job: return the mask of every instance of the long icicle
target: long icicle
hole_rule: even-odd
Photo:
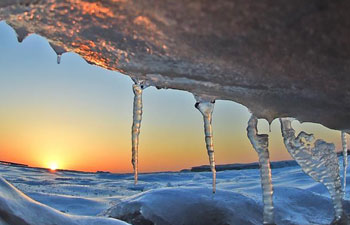
[[[139,137],[143,111],[142,110],[143,106],[142,101],[142,97],[143,89],[145,89],[145,87],[143,83],[136,80],[135,79],[133,86],[134,99],[133,104],[133,114],[132,135],[132,162],[134,173],[134,181],[136,185],[138,181],[138,155]]]
[[[261,184],[263,192],[263,201],[264,205],[263,214],[263,224],[275,224],[274,219],[273,189],[271,171],[268,146],[269,138],[268,134],[258,134],[257,126],[258,120],[253,114],[248,122],[247,135],[253,147],[258,154],[259,158],[260,172],[261,180]]]
[[[348,164],[347,149],[347,145],[346,132],[342,131],[341,134],[342,145],[343,153],[343,193],[345,197],[346,189],[346,184],[347,168]]]
[[[215,161],[213,143],[212,119],[212,115],[214,107],[215,101],[203,101],[199,100],[195,105],[196,108],[200,111],[203,116],[204,123],[204,127],[205,139],[207,151],[209,157],[210,167],[212,172],[213,178],[213,193],[217,192],[216,191],[216,176]]]

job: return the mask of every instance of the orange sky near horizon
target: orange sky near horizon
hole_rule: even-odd
[[[33,34],[21,44],[17,43],[13,30],[3,22],[0,22],[0,92],[0,160],[21,163],[37,167],[49,167],[53,163],[57,163],[59,169],[68,169],[86,171],[108,171],[122,173],[132,171],[131,159],[132,83],[129,77],[89,65],[76,54],[70,53],[64,54],[60,65],[56,65],[56,56],[45,39]],[[139,161],[140,172],[175,171],[209,163],[205,147],[202,116],[194,106],[195,101],[192,94],[183,91],[161,90],[151,87],[144,90],[144,114],[141,127]],[[252,148],[246,134],[247,122],[250,116],[248,109],[237,103],[226,101],[217,101],[213,115],[214,145],[217,164],[238,163],[245,163],[257,161],[257,154]],[[270,133],[270,153],[272,161],[291,159],[283,144],[278,119],[272,123],[272,133],[268,132],[268,123],[264,120],[259,120],[259,129],[263,133]],[[340,132],[328,129],[320,125],[310,123],[301,125],[294,121],[295,130],[315,133],[316,137],[336,144],[337,150],[340,150]]]

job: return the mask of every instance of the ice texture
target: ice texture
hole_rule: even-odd
[[[343,197],[340,177],[339,172],[339,165],[337,155],[334,150],[335,148],[334,144],[331,144],[319,139],[314,142],[314,146],[311,146],[311,143],[314,139],[313,134],[308,134],[302,130],[296,137],[295,132],[291,125],[292,119],[290,118],[281,118],[280,121],[282,134],[286,148],[291,155],[301,167],[304,172],[316,181],[321,183],[326,186],[332,199],[335,212],[335,221],[340,220],[343,215],[342,197]]]
[[[346,188],[346,184],[347,168],[348,164],[347,151],[347,145],[346,132],[342,131],[341,134],[342,147],[343,153],[343,191],[345,196]]]
[[[178,173],[170,172],[139,174],[142,181],[136,187],[133,182],[133,174],[93,173],[86,173],[67,171],[59,171],[52,173],[48,170],[35,168],[12,166],[0,164],[0,170],[2,175],[17,188],[36,201],[71,215],[88,216],[95,216],[107,210],[111,212],[110,216],[119,214],[118,218],[135,225],[145,225],[145,223],[135,223],[138,218],[143,217],[158,225],[159,218],[167,221],[172,225],[199,225],[228,224],[261,225],[263,212],[259,169],[246,169],[221,171],[217,179],[217,192],[213,196],[211,184],[212,179],[211,172],[190,172]],[[304,225],[308,224],[329,225],[333,218],[332,211],[332,202],[326,188],[320,183],[315,182],[301,170],[299,166],[290,166],[286,165],[273,170],[275,221],[277,225]],[[0,184],[0,197],[6,194],[7,198],[0,198],[0,208],[10,199],[17,199],[17,197],[9,197]],[[350,199],[344,199],[344,209],[347,215],[350,211]],[[198,218],[198,224],[193,220]],[[15,210],[22,210],[17,206]]]
[[[155,190],[151,190],[128,199],[124,199],[115,206],[106,211],[105,216],[116,218],[124,219],[128,222],[135,225],[147,224],[168,225],[222,225],[226,224],[239,225],[257,225],[260,218],[261,212],[255,201],[247,196],[227,190],[221,190],[216,193],[214,198],[210,195],[211,191],[209,188],[189,187],[180,187],[178,188],[162,188]],[[237,210],[242,208],[244,204],[244,210]]]
[[[134,176],[135,184],[137,184],[138,180],[138,157],[139,137],[143,111],[142,108],[143,108],[142,97],[143,89],[146,87],[143,82],[138,80],[134,80],[133,89],[134,96],[133,105],[133,114],[132,135],[132,163],[134,172]]]
[[[214,150],[213,141],[212,120],[212,115],[214,108],[215,101],[213,100],[209,100],[195,96],[195,97],[197,101],[195,105],[196,108],[200,111],[203,116],[204,124],[204,128],[206,147],[209,158],[210,167],[212,172],[213,180],[213,193],[215,193],[216,189],[216,174],[215,163]]]
[[[273,193],[273,189],[271,172],[269,154],[268,146],[269,142],[269,136],[266,134],[258,134],[257,126],[258,120],[253,114],[248,122],[247,135],[253,147],[258,154],[259,158],[261,185],[263,192],[263,201],[264,205],[263,216],[263,224],[274,224],[274,214]]]
[[[126,225],[128,224],[119,220],[106,218],[85,216],[72,216],[58,211],[52,208],[35,201],[31,199],[9,183],[4,179],[0,177],[0,225],[52,225],[50,224],[58,225]]]

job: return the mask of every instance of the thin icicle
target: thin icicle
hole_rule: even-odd
[[[133,89],[134,96],[133,109],[133,114],[132,135],[132,163],[134,171],[134,181],[136,185],[138,181],[138,155],[139,137],[143,111],[142,110],[143,106],[142,101],[142,97],[143,89],[145,89],[146,88],[143,82],[137,81],[139,80],[134,80]]]
[[[213,193],[217,192],[216,191],[216,176],[215,161],[213,143],[212,121],[212,115],[214,107],[215,101],[209,101],[203,100],[198,97],[196,97],[197,102],[194,106],[200,111],[203,116],[204,124],[204,129],[206,146],[209,158],[210,166],[212,172],[213,178]]]
[[[343,153],[343,192],[345,197],[346,189],[346,184],[347,168],[348,164],[347,153],[347,145],[346,132],[342,131],[341,134],[342,145]]]
[[[24,28],[20,27],[21,28],[14,28],[14,29],[16,33],[18,42],[21,43],[25,40],[24,39],[28,37],[30,33]]]
[[[60,64],[61,60],[61,58],[62,54],[57,54],[57,64]]]
[[[51,42],[49,42],[49,43],[51,47],[55,52],[57,56],[57,64],[60,64],[61,62],[62,55],[67,51],[63,48]]]
[[[335,212],[335,221],[342,219],[343,214],[342,197],[343,197],[340,177],[339,172],[339,164],[337,156],[335,152],[335,148],[334,144],[331,144],[319,139],[314,142],[314,146],[310,146],[314,138],[312,134],[308,134],[302,131],[296,138],[295,131],[291,125],[292,119],[284,118],[280,119],[281,125],[281,129],[284,140],[284,143],[288,151],[291,155],[301,167],[304,172],[316,181],[325,185],[329,192],[332,199]]]
[[[271,172],[268,147],[269,137],[267,134],[258,134],[257,126],[258,120],[253,114],[248,122],[247,135],[253,147],[258,154],[259,158],[260,171],[261,179],[261,184],[263,192],[263,201],[264,205],[263,216],[263,224],[274,224],[274,214],[273,193],[273,189]]]

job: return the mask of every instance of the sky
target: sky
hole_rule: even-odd
[[[116,72],[110,71],[88,64],[76,53],[67,53],[62,56],[61,64],[56,64],[56,54],[50,47],[46,39],[34,34],[26,38],[22,43],[18,43],[15,32],[4,22],[0,22],[0,160],[20,163],[40,167],[49,167],[56,164],[58,168],[86,171],[106,171],[123,173],[132,171],[131,158],[131,134],[133,95],[132,88],[133,83],[129,77]],[[194,106],[195,100],[191,93],[177,90],[158,90],[151,86],[144,91],[143,97],[144,111],[140,137],[139,156],[139,172],[175,171],[209,163],[205,146],[202,115]],[[258,158],[246,135],[246,127],[250,114],[248,108],[234,102],[217,100],[213,115],[214,144],[216,164],[256,162]],[[272,161],[291,159],[283,144],[279,122],[276,118],[272,124],[270,134],[267,120],[259,120],[258,128],[260,133],[268,133],[270,137],[270,157]],[[319,124],[305,123],[301,124],[297,120],[292,124],[296,130],[314,133],[316,137],[336,144],[336,150],[340,150],[340,131],[331,130]]]

